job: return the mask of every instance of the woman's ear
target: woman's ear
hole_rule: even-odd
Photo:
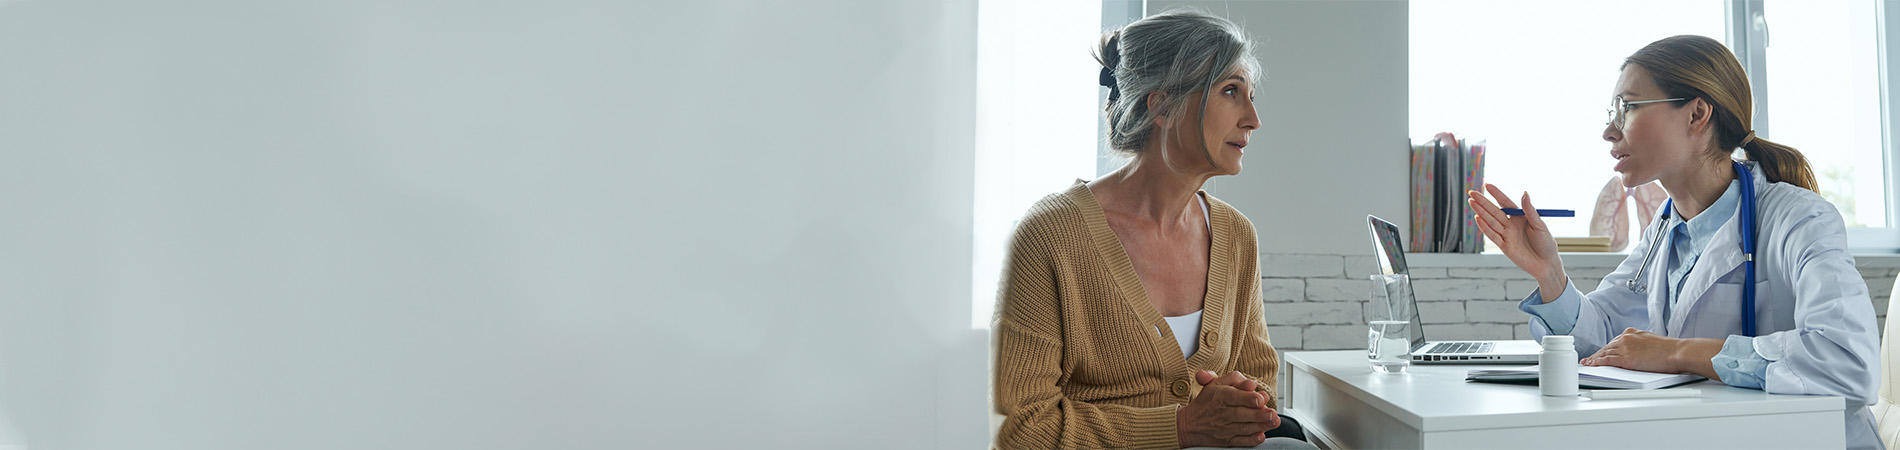
[[[1166,99],[1165,94],[1157,92],[1152,92],[1146,97],[1147,109],[1151,114],[1154,120],[1154,124],[1164,129],[1169,129],[1174,124],[1172,119],[1162,106]]]
[[[1713,117],[1713,105],[1704,99],[1700,98],[1695,98],[1690,100],[1691,114],[1691,121],[1689,125],[1689,130],[1691,134],[1700,134],[1711,129]]]

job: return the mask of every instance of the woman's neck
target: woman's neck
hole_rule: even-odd
[[[1090,188],[1097,194],[1105,208],[1132,215],[1138,219],[1156,224],[1187,224],[1186,216],[1192,209],[1194,195],[1211,175],[1191,175],[1175,171],[1156,158],[1138,158],[1121,168],[1090,183]]]
[[[1737,175],[1732,164],[1724,157],[1723,160],[1693,168],[1671,179],[1660,180],[1673,202],[1674,213],[1679,214],[1681,219],[1686,221],[1700,214],[1723,195],[1731,181],[1736,179]]]

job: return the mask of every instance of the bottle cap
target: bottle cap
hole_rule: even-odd
[[[1542,341],[1542,345],[1545,350],[1574,350],[1574,337],[1569,335],[1548,335],[1543,337]]]

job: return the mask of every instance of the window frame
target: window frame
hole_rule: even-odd
[[[1900,192],[1896,192],[1895,176],[1900,159],[1900,117],[1893,109],[1900,106],[1900,70],[1894,67],[1900,58],[1900,30],[1889,31],[1889,24],[1900,24],[1900,6],[1889,4],[1897,0],[1874,0],[1879,80],[1881,142],[1883,159],[1883,183],[1885,195],[1885,227],[1854,227],[1846,229],[1849,248],[1853,253],[1900,253],[1900,226],[1896,226],[1896,209],[1900,209]],[[1766,49],[1770,44],[1770,18],[1764,7],[1764,0],[1727,0],[1726,5],[1726,43],[1734,52],[1749,76],[1754,98],[1753,126],[1758,136],[1768,139],[1772,131],[1767,83],[1769,73]]]
[[[1879,83],[1882,138],[1887,215],[1887,227],[1850,229],[1848,238],[1850,247],[1870,252],[1900,253],[1900,227],[1896,227],[1895,217],[1900,217],[1900,193],[1894,180],[1896,174],[1900,174],[1900,119],[1893,109],[1900,106],[1900,69],[1895,69],[1895,64],[1900,64],[1900,30],[1890,30],[1889,24],[1900,24],[1900,5],[1892,5],[1893,0],[1877,0],[1875,6]]]

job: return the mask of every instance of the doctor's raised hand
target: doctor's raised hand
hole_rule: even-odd
[[[1558,247],[1548,227],[1537,213],[1527,192],[1521,196],[1523,216],[1508,216],[1500,208],[1519,208],[1509,197],[1494,185],[1486,184],[1486,188],[1496,200],[1496,205],[1476,191],[1467,191],[1468,202],[1476,213],[1476,222],[1483,233],[1521,270],[1534,276],[1538,282],[1544,302],[1552,301],[1563,293],[1568,280],[1558,252]]]

